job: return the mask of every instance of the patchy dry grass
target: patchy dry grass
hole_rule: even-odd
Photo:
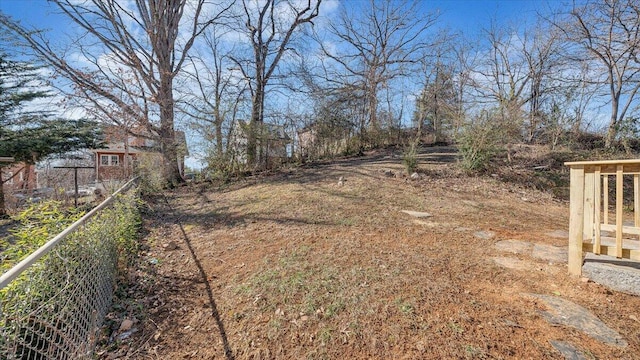
[[[139,303],[148,310],[133,341],[121,346],[115,355],[135,359],[158,358],[316,359],[387,358],[461,359],[560,358],[548,341],[567,340],[599,359],[635,358],[640,350],[640,324],[629,315],[638,316],[638,298],[608,291],[598,285],[567,276],[566,265],[544,263],[520,254],[520,258],[535,265],[532,272],[504,269],[489,259],[496,254],[493,245],[497,240],[517,239],[562,246],[567,241],[546,236],[550,231],[567,228],[568,206],[544,193],[506,185],[491,178],[465,178],[438,159],[452,155],[433,153],[419,156],[420,171],[427,176],[418,181],[386,176],[381,170],[403,171],[400,157],[389,155],[340,162],[296,170],[261,179],[251,179],[216,189],[200,185],[185,187],[156,202],[146,220],[150,248],[142,259],[152,270],[140,273]],[[523,293],[558,294],[588,308],[630,342],[627,349],[612,348],[571,329],[549,325],[540,317],[541,304]],[[413,218],[400,210],[425,211],[434,216],[423,219]],[[488,240],[473,236],[477,230],[493,231],[497,237]],[[174,240],[179,249],[164,251],[162,245]],[[342,186],[337,185],[340,176],[347,180]]]

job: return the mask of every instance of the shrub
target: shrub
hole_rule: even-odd
[[[206,180],[218,182],[226,182],[243,171],[245,167],[236,160],[235,151],[230,151],[229,153],[221,155],[211,152],[205,159],[207,166],[204,171],[205,177]]]
[[[405,149],[403,156],[403,163],[409,175],[413,173],[417,170],[417,154],[416,143],[414,140],[409,147]]]
[[[164,174],[164,169],[161,156],[157,154],[141,154],[136,158],[135,169],[135,174],[140,177],[139,187],[141,192],[145,194],[155,194],[161,192],[164,188],[166,184]]]
[[[504,141],[500,127],[493,123],[488,116],[482,116],[473,122],[466,125],[459,134],[457,138],[459,149],[462,155],[461,167],[468,171],[478,171],[487,170],[492,159],[498,152]]]

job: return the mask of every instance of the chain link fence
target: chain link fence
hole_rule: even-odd
[[[131,251],[139,224],[136,190],[133,179],[99,205],[10,270],[0,277],[0,359],[76,359],[91,358],[101,324],[110,307],[118,269],[124,252]]]

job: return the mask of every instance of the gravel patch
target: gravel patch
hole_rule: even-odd
[[[605,255],[597,255],[590,253],[586,253],[585,262],[582,269],[584,276],[595,282],[605,286],[613,290],[635,295],[640,296],[640,262],[631,261],[626,259],[619,259]]]

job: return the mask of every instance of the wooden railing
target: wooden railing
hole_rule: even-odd
[[[640,158],[631,160],[623,160],[568,162],[564,164],[570,167],[570,211],[568,267],[571,274],[581,275],[584,251],[640,261],[640,244],[637,240],[640,235]],[[633,176],[633,217],[631,223],[625,223],[624,208],[624,176]],[[610,178],[614,178],[615,198],[614,216],[610,217],[609,192]],[[615,237],[608,236],[609,233],[614,233]],[[615,219],[613,224],[610,219]]]

